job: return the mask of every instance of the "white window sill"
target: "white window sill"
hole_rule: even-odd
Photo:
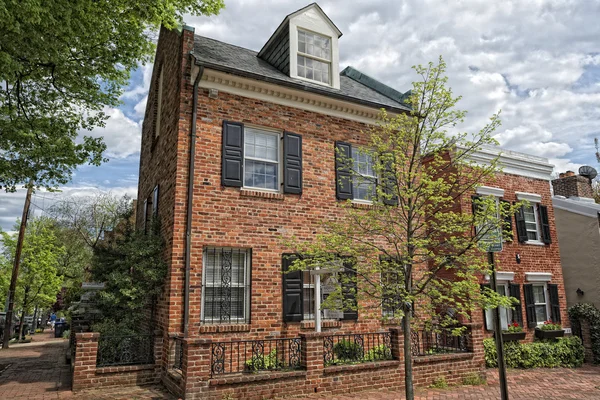
[[[352,199],[352,203],[356,204],[373,205],[373,201],[357,199]]]
[[[523,243],[525,244],[529,244],[539,246],[545,246],[545,243],[542,242],[538,240],[529,240]]]
[[[258,197],[276,199],[283,200],[285,196],[283,193],[276,191],[271,191],[254,189],[246,188],[241,188],[240,192],[240,196],[245,197]]]

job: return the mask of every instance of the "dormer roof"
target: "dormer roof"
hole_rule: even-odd
[[[266,49],[269,48],[272,43],[277,40],[277,39],[281,33],[289,29],[289,23],[292,18],[301,14],[302,14],[311,9],[313,9],[322,16],[323,20],[325,20],[337,34],[338,38],[342,36],[342,33],[328,16],[324,12],[321,8],[317,3],[312,3],[294,12],[287,15],[269,39],[258,53],[257,56],[262,58]]]

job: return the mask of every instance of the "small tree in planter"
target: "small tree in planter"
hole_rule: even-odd
[[[503,331],[503,340],[506,341],[517,341],[525,339],[526,333],[520,325],[515,321],[513,321],[510,326],[508,326],[507,330]]]
[[[546,320],[544,324],[539,327],[535,328],[535,334],[537,338],[544,339],[551,339],[564,336],[564,331],[560,323],[555,323],[551,320]]]

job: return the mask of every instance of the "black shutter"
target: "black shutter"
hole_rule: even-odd
[[[512,218],[510,214],[503,216],[504,221],[503,228],[503,236],[505,240],[508,239],[513,240]],[[502,215],[502,210],[508,210],[510,207],[510,202],[505,200],[501,200],[500,203],[501,210],[500,211],[500,215]]]
[[[487,323],[486,313],[486,309],[484,307],[483,312],[483,323],[486,330],[493,330],[493,327],[489,327]],[[483,293],[485,288],[491,289],[491,285],[489,284],[480,284],[481,290],[482,294]]]
[[[384,194],[392,196],[390,198],[386,197],[383,199],[383,203],[387,205],[398,205],[397,186],[397,178],[392,168],[392,164],[391,160],[385,161],[384,169],[383,186]]]
[[[481,202],[481,197],[476,195],[473,195],[472,198],[472,210],[473,216],[474,216],[481,211],[482,207],[481,206],[480,200]],[[475,234],[479,233],[477,231],[478,227],[476,225],[475,228]]]
[[[353,198],[352,175],[352,170],[351,145],[343,142],[335,142],[335,153],[336,185],[336,195],[338,199],[344,200]]]
[[[547,206],[539,205],[538,207],[541,224],[542,241],[546,244],[551,244],[550,226],[548,214]]]
[[[521,243],[527,242],[528,240],[526,227],[524,213],[524,207],[520,207],[516,213],[515,216],[517,232],[518,241]]]
[[[516,298],[519,302],[512,311],[513,316],[512,320],[517,323],[521,326],[523,326],[522,313],[522,308],[520,292],[520,287],[518,284],[514,284],[510,283],[509,286],[509,293],[510,297]]]
[[[283,318],[284,322],[298,322],[303,320],[303,290],[302,271],[297,271],[287,272],[296,258],[295,254],[283,254],[282,260],[283,280]]]
[[[547,284],[548,291],[550,304],[551,316],[551,320],[555,323],[561,323],[560,308],[558,290],[558,285],[554,284]]]
[[[240,123],[224,121],[222,135],[222,172],[221,181],[223,186],[228,186],[239,187],[243,186],[243,171],[244,149],[244,143],[243,124]]]
[[[353,259],[349,258],[344,258],[343,264],[345,269],[342,273],[344,276],[341,281],[344,306],[344,312],[343,320],[358,320],[357,299],[356,300],[357,289],[357,282],[356,271]],[[352,307],[352,310],[346,309],[346,307]]]
[[[524,284],[523,289],[525,301],[527,322],[527,326],[530,328],[536,327],[537,323],[536,316],[534,299],[533,290],[533,284]]]
[[[298,194],[302,194],[302,177],[303,173],[302,166],[302,136],[291,132],[284,132],[284,159],[283,163],[284,167],[284,193]]]

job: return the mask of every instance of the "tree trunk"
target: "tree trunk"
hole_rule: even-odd
[[[38,308],[36,305],[34,312],[33,320],[32,322],[31,333],[34,334],[37,328]]]
[[[28,299],[29,287],[26,287],[24,296],[22,313],[21,314],[19,330],[18,334],[17,341],[20,341],[23,336],[24,326],[24,320]]]
[[[412,310],[408,309],[405,313],[403,320],[404,351],[405,367],[405,392],[406,400],[414,400],[413,375],[412,362],[411,339],[411,324]]]

